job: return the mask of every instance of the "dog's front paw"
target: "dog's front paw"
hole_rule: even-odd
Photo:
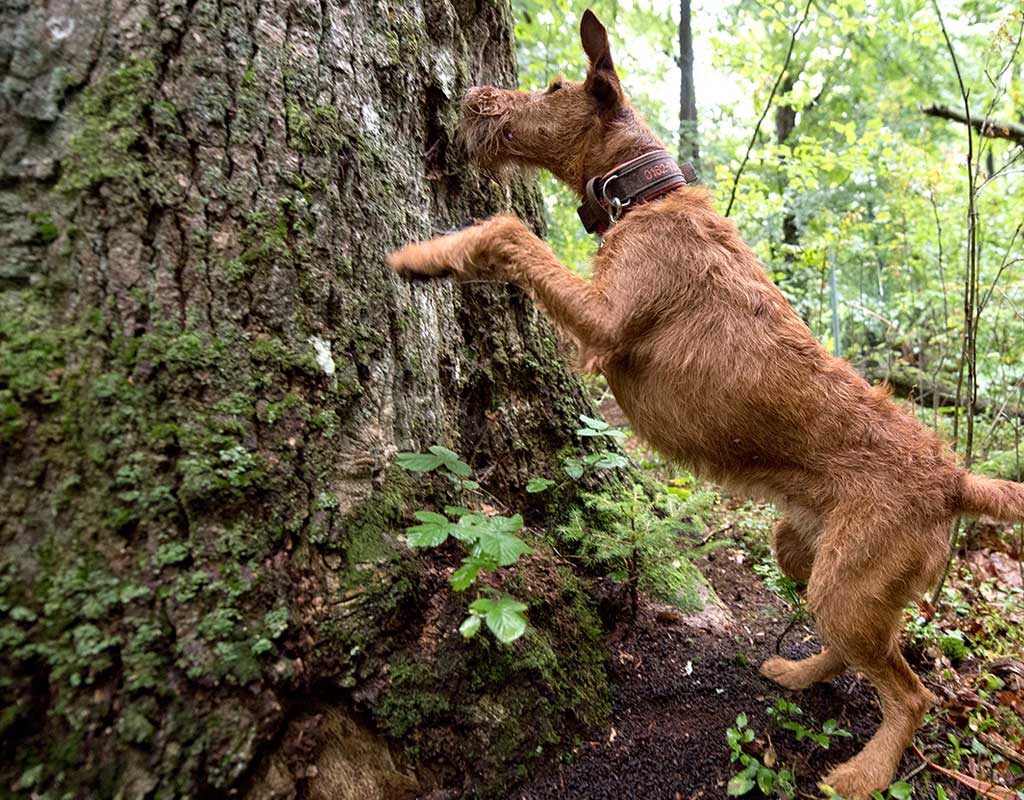
[[[454,270],[452,265],[448,263],[442,247],[438,246],[437,239],[414,243],[405,246],[389,254],[386,258],[387,265],[397,273],[406,277],[418,276],[431,277],[451,274]]]

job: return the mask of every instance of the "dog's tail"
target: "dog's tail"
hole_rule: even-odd
[[[1024,483],[995,479],[975,475],[965,471],[962,475],[958,506],[960,511],[970,516],[988,515],[1000,521],[1013,522],[1024,521]]]

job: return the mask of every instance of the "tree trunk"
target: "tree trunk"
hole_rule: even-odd
[[[692,160],[696,168],[699,157],[699,140],[697,111],[693,73],[694,63],[691,22],[691,0],[680,0],[679,46],[681,51],[679,61],[681,72],[680,97],[680,132],[679,161]]]
[[[784,212],[782,231],[783,253],[783,260],[789,264],[796,262],[796,251],[799,246],[799,231],[794,210],[787,206]],[[786,143],[795,129],[796,123],[796,109],[786,100],[777,105],[775,115],[776,143],[780,145]],[[794,79],[791,73],[787,73],[780,87],[780,95],[784,97],[793,91]]]
[[[539,546],[525,567],[494,577],[529,593],[531,632],[511,648],[481,636],[465,644],[455,631],[468,599],[451,593],[446,580],[458,551],[414,556],[400,538],[417,503],[435,490],[392,466],[397,452],[444,443],[470,461],[496,503],[530,513],[522,488],[529,477],[554,474],[588,401],[566,368],[550,328],[518,289],[399,281],[382,263],[388,249],[508,207],[538,221],[540,196],[521,180],[502,187],[468,166],[456,139],[460,97],[473,82],[514,83],[510,13],[503,1],[382,3],[365,0],[169,0],[13,1],[0,10],[0,495],[2,784],[50,796],[128,797],[396,797],[453,779],[500,781],[507,766],[607,712],[607,688],[593,605],[570,570]],[[417,760],[431,762],[430,773],[413,773]]]

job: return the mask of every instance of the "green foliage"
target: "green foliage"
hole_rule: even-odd
[[[756,734],[748,725],[747,715],[741,712],[736,719],[735,725],[726,730],[726,737],[730,750],[730,761],[740,767],[727,784],[727,796],[742,796],[748,794],[756,788],[765,796],[789,799],[795,797],[796,789],[793,773],[788,769],[776,770],[748,752],[746,748],[755,741]]]
[[[60,231],[54,222],[50,213],[45,211],[38,211],[29,214],[29,219],[35,229],[35,239],[42,244],[49,244],[58,238]]]
[[[903,781],[898,781],[890,786],[884,794],[877,791],[871,794],[872,800],[909,800],[914,797],[914,790],[911,785]],[[936,800],[945,800],[946,794],[941,786],[936,786]]]
[[[445,506],[445,514],[424,510],[413,512],[419,524],[407,528],[406,540],[411,548],[433,548],[445,544],[450,537],[460,542],[467,553],[448,581],[455,591],[462,592],[474,584],[482,571],[491,571],[515,565],[522,556],[533,551],[517,534],[524,527],[521,515],[507,516],[486,513],[459,506]],[[480,598],[469,604],[469,615],[459,627],[460,633],[468,640],[480,630],[481,620],[500,642],[507,644],[521,637],[527,629],[526,606],[510,597],[499,596],[492,599]],[[480,484],[470,479],[472,469],[452,451],[439,445],[430,446],[428,453],[400,453],[397,462],[399,466],[409,471],[422,473],[438,471],[449,479],[457,490],[477,491]],[[484,591],[495,592],[488,586]]]
[[[685,502],[666,494],[648,495],[642,486],[635,485],[630,488],[620,486],[601,494],[589,493],[583,495],[580,507],[570,511],[569,522],[558,529],[558,541],[570,544],[586,566],[623,582],[635,603],[637,591],[644,591],[687,610],[698,608],[702,605],[698,589],[702,578],[688,561],[680,533],[697,528],[700,514],[708,508],[713,496],[706,492],[692,494]]]
[[[438,470],[458,488],[473,490],[480,487],[477,483],[469,479],[472,473],[470,466],[464,462],[452,451],[440,445],[430,446],[428,453],[399,453],[397,460],[398,465],[404,469],[414,472],[431,472]]]
[[[461,634],[467,638],[472,637],[479,628],[479,620],[484,619],[488,628],[500,642],[507,644],[521,637],[526,632],[527,622],[524,613],[528,606],[508,597],[500,597],[495,599],[482,598],[475,601],[469,607],[470,615],[459,628]]]
[[[798,741],[809,740],[828,750],[832,737],[850,738],[852,734],[848,731],[839,727],[835,719],[826,720],[823,724],[820,732],[809,729],[797,718],[803,715],[802,710],[794,703],[780,697],[775,702],[773,706],[768,707],[768,715],[778,729],[788,731],[794,734]]]

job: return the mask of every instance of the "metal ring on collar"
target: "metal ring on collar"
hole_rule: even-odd
[[[621,215],[624,208],[631,204],[631,200],[628,199],[624,202],[617,196],[608,197],[607,188],[612,181],[618,177],[616,173],[604,179],[601,184],[601,194],[604,201],[609,207],[609,216],[612,221],[617,221]]]

